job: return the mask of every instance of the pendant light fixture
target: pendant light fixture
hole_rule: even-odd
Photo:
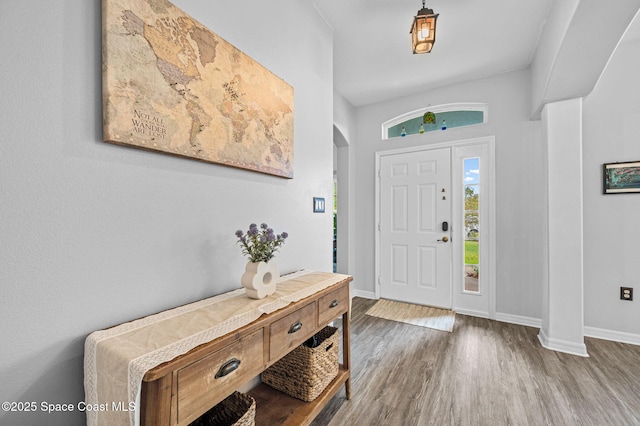
[[[412,45],[413,53],[415,54],[430,53],[435,42],[436,32],[436,22],[439,14],[434,14],[433,10],[425,7],[425,0],[422,0],[422,9],[419,10],[414,18],[410,33],[412,37]]]

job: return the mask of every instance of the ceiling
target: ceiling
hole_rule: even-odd
[[[427,0],[425,6],[439,14],[436,41],[431,54],[412,55],[409,32],[413,17],[422,6],[421,0],[312,0],[314,6],[334,32],[334,89],[354,106],[358,107],[469,80],[481,78],[527,67],[531,62],[547,16],[554,0]],[[627,36],[637,38],[640,34],[638,23],[627,32]]]

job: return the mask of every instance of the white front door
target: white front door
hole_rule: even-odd
[[[379,182],[380,194],[380,268],[379,285],[382,298],[446,308],[452,308],[451,273],[452,252],[451,235],[451,148],[429,150],[380,156]]]

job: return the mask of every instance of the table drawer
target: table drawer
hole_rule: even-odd
[[[318,326],[323,326],[335,319],[340,315],[347,311],[349,306],[349,288],[347,284],[319,299],[319,307]]]
[[[269,333],[270,343],[270,350],[269,351],[270,361],[274,361],[287,353],[294,348],[298,346],[311,336],[316,329],[316,302],[313,302],[271,324]]]
[[[263,355],[264,333],[262,328],[224,348],[196,362],[177,371],[177,412],[179,424],[187,424],[194,420],[235,390],[256,376],[263,370],[264,364]]]

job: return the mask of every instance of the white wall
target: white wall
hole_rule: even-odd
[[[531,107],[532,115],[539,119],[544,104],[549,101],[547,92],[550,81],[552,77],[556,61],[575,12],[579,5],[580,0],[566,0],[564,1],[554,1],[544,24],[543,30],[531,65],[532,73],[532,84]]]
[[[374,153],[378,151],[493,135],[496,139],[497,259],[497,313],[540,319],[542,289],[546,203],[544,152],[541,140],[540,123],[529,121],[530,103],[530,75],[527,69],[439,89],[357,109],[357,137],[354,146],[356,191],[355,201],[357,220],[355,224],[355,267],[353,272],[356,291],[373,293],[375,288],[374,265],[375,206],[374,202],[375,174]],[[463,128],[452,128],[442,132],[431,132],[383,141],[381,137],[381,123],[403,113],[427,106],[456,102],[480,102],[489,104],[489,120],[487,124]]]
[[[546,103],[583,97],[591,92],[621,38],[640,7],[640,0],[620,0],[611,3],[604,14],[599,0],[565,0],[554,2],[544,26],[532,64],[532,115],[539,119],[541,110]]]
[[[355,138],[356,116],[354,107],[338,93],[334,92],[333,108],[334,118],[334,135],[335,153],[334,168],[337,175],[338,188],[337,201],[338,206],[337,215],[337,272],[349,274],[354,270],[354,243],[355,239],[354,226],[356,220],[356,211],[354,203],[355,186],[350,171],[354,169],[354,160],[352,142]]]
[[[309,2],[286,0],[265,3],[246,0],[174,0],[175,4],[292,85],[295,90],[295,177],[291,180],[102,143],[100,2],[81,0],[0,1],[0,48],[2,52],[0,122],[0,283],[3,292],[0,298],[0,401],[76,403],[84,399],[82,368],[85,336],[92,331],[239,287],[239,280],[245,261],[235,241],[234,230],[264,221],[291,236],[277,257],[282,272],[303,268],[331,270],[332,214],[312,214],[312,196],[332,197],[332,34]],[[84,413],[58,414],[28,413],[21,415],[0,412],[0,424],[84,424]]]
[[[355,108],[343,97],[335,91],[333,95],[334,97],[333,105],[334,111],[334,125],[339,131],[344,139],[344,142],[339,144],[339,146],[349,145],[355,138],[355,125],[356,121]]]
[[[602,330],[616,331],[620,340],[631,340],[640,345],[640,269],[640,194],[602,195],[602,163],[640,160],[640,87],[637,78],[637,71],[640,67],[640,39],[632,42],[620,44],[594,90],[583,102],[584,244],[584,280],[585,326],[589,328],[587,335],[610,335]],[[620,301],[619,296],[619,286],[635,287],[634,302]],[[635,339],[625,339],[624,333],[635,334]]]

